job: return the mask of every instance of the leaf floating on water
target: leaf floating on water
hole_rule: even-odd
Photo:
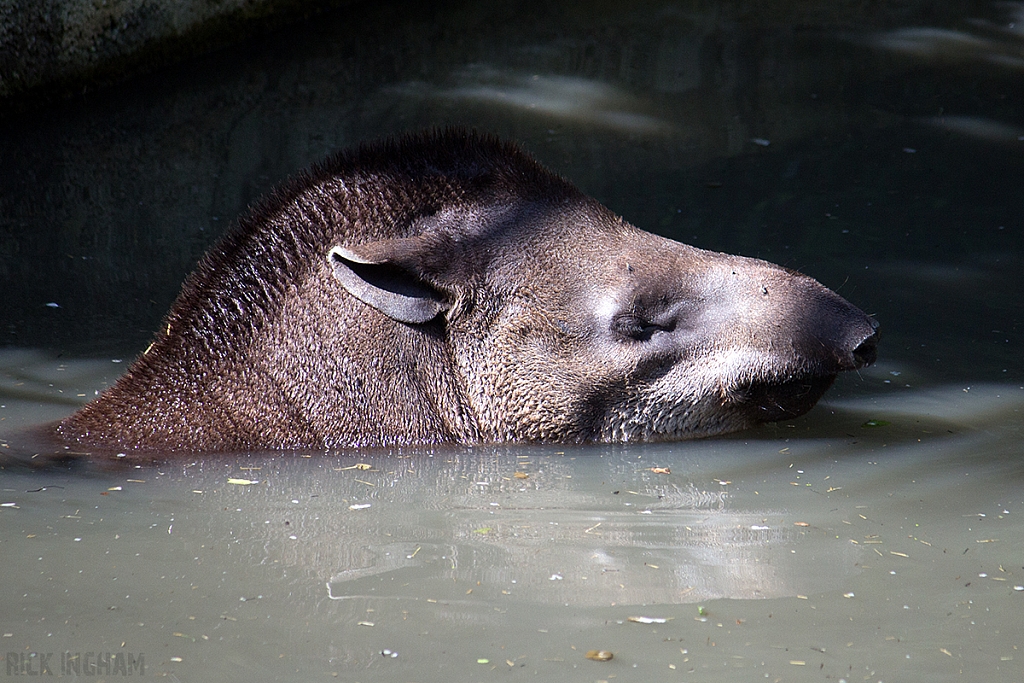
[[[669,467],[650,467],[650,471],[656,474],[671,474],[671,471]]]
[[[354,504],[349,506],[349,510],[361,510],[366,509],[371,507],[371,504],[367,503],[368,504]]]
[[[253,485],[258,483],[258,481],[238,478],[229,478],[227,481],[228,484],[236,485],[245,486]]]
[[[698,606],[698,615],[704,617],[709,615],[709,611],[704,607],[702,606]]]
[[[882,427],[890,425],[890,421],[871,419],[860,425],[865,428]]]
[[[794,525],[800,527],[810,527],[810,524],[806,522],[794,522]]]
[[[603,650],[589,650],[585,655],[586,658],[595,661],[600,661],[602,662],[611,660],[614,656],[611,651]]]
[[[519,479],[526,479],[529,477],[529,473],[519,472],[518,471],[513,474],[514,478]]]
[[[487,664],[489,663],[489,659],[485,658],[479,658],[475,661],[479,664]]]
[[[482,527],[473,530],[473,533],[482,534],[487,534],[491,532],[493,530],[489,527]]]

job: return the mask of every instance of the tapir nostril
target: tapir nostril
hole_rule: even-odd
[[[872,325],[874,332],[860,343],[852,352],[855,366],[857,368],[863,367],[874,363],[877,357],[877,345],[879,338],[878,323],[872,319]]]

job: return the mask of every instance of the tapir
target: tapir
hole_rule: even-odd
[[[513,442],[655,442],[717,435],[803,414],[815,404],[839,374],[875,360],[879,326],[872,318],[811,278],[765,261],[702,250],[637,229],[508,142],[457,129],[392,138],[334,155],[280,187],[242,218],[196,266],[148,347],[115,384],[53,428],[65,448],[89,451],[176,453]]]

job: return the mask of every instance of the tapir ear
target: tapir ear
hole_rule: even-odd
[[[417,266],[422,248],[421,242],[416,238],[375,241],[354,247],[333,246],[328,255],[328,260],[335,276],[350,294],[394,320],[411,324],[425,324],[450,307],[445,295],[421,279]]]

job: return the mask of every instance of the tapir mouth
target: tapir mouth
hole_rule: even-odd
[[[854,336],[845,349],[840,349],[835,360],[826,362],[817,371],[793,376],[781,381],[755,381],[743,387],[741,391],[753,419],[759,422],[768,422],[794,418],[807,413],[833,384],[839,372],[859,369],[875,362],[877,358],[877,346],[879,339],[879,324],[874,319],[866,318],[870,326],[870,331],[865,330],[860,336]]]
[[[755,422],[771,422],[798,417],[809,411],[832,385],[837,375],[805,376],[778,383],[766,382],[757,382],[747,385],[741,392],[744,396],[744,402]]]

